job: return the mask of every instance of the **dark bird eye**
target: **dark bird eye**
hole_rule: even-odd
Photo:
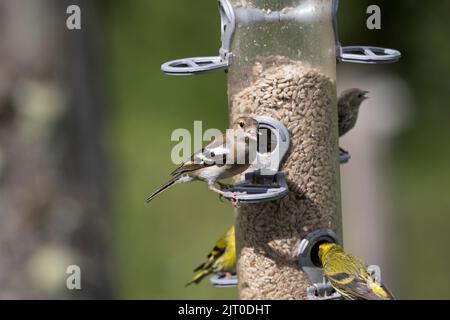
[[[364,95],[363,94],[359,94],[358,97],[358,98],[362,99],[360,98],[363,98]]]
[[[240,122],[239,124],[241,128],[244,128],[244,124],[245,126],[244,122]]]

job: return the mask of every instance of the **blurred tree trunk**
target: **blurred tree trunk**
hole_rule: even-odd
[[[107,167],[101,144],[103,105],[99,77],[98,18],[95,14],[93,1],[23,0],[0,0],[0,253],[0,298],[111,298],[109,244],[110,216],[107,204]],[[82,9],[82,31],[69,31],[66,27],[66,7],[71,4],[78,4]],[[78,265],[81,269],[81,290],[70,291],[66,287],[66,268],[70,265]]]

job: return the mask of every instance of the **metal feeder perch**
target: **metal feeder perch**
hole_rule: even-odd
[[[229,279],[219,275],[215,275],[211,277],[210,281],[214,287],[219,288],[233,288],[237,287],[238,283],[238,279],[236,275],[233,276]]]
[[[232,6],[229,0],[219,0],[219,11],[221,19],[221,39],[222,45],[219,56],[203,57],[198,57],[188,58],[170,61],[162,65],[161,70],[168,75],[177,76],[186,76],[195,75],[218,71],[227,70],[230,66],[232,62],[231,44],[236,24],[235,14]]]

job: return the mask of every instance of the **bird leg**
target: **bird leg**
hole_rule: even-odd
[[[232,188],[232,185],[230,184],[220,183],[222,182],[217,181],[217,183],[219,186],[222,192],[224,191],[222,190],[228,190]],[[238,208],[238,203],[236,202],[238,201],[234,202],[235,198],[234,200],[233,196],[230,200],[232,203],[234,207]],[[223,201],[224,195],[222,194],[219,195],[219,199],[222,203]]]
[[[214,192],[218,194],[222,198],[223,196],[224,198],[227,193],[228,192],[225,192],[216,188],[214,185],[215,184],[208,184],[209,189]]]
[[[229,199],[233,206],[237,209],[241,208],[240,207],[240,203],[238,197],[238,196],[243,195],[247,195],[247,193],[245,192],[229,192],[225,197]]]
[[[218,194],[219,194],[220,198],[227,198],[232,204],[235,208],[239,208],[239,200],[236,198],[240,195],[247,194],[245,193],[229,192],[225,192],[216,188],[214,185],[215,184],[208,184],[210,190]]]

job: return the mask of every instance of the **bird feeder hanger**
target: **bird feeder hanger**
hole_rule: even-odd
[[[161,69],[165,74],[173,76],[187,76],[203,74],[218,71],[227,71],[233,62],[233,54],[231,50],[232,41],[237,22],[244,24],[251,24],[262,21],[273,22],[295,19],[295,15],[291,13],[273,12],[269,14],[263,12],[257,9],[243,11],[239,9],[234,9],[229,0],[219,0],[219,11],[221,19],[221,39],[222,45],[219,51],[219,56],[201,57],[186,58],[170,61],[162,65]],[[337,15],[339,6],[339,0],[333,0],[333,21],[336,43],[336,61],[365,64],[395,63],[401,58],[401,54],[398,50],[369,46],[342,46],[339,41]],[[304,13],[308,16],[308,11]]]

